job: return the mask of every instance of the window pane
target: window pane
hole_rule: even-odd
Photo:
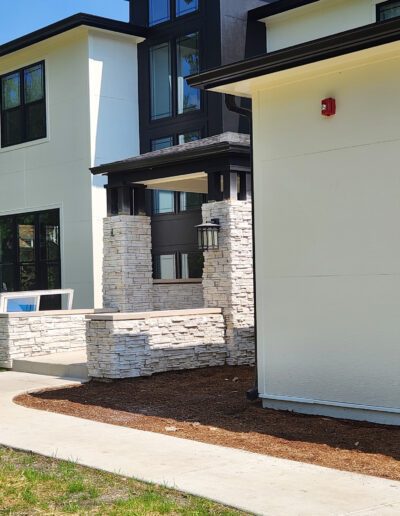
[[[202,205],[205,201],[204,199],[204,195],[199,193],[195,193],[181,192],[180,195],[180,211],[188,211],[200,209]]]
[[[19,262],[35,262],[35,234],[34,215],[27,215],[25,216],[18,217],[18,226],[19,258]]]
[[[44,90],[43,69],[43,65],[39,64],[25,70],[24,73],[25,100],[26,103],[34,102],[40,100],[44,98]]]
[[[169,255],[159,255],[154,257],[154,279],[164,279],[169,280],[176,279],[176,271],[175,254]]]
[[[149,0],[149,26],[154,25],[170,20],[170,0]]]
[[[159,190],[155,190],[153,193],[153,214],[174,213],[175,211],[175,197],[174,192],[170,191]]]
[[[15,290],[15,269],[14,265],[0,265],[0,292],[11,292]]]
[[[36,268],[34,264],[22,264],[20,267],[20,287],[19,287],[21,291],[32,290],[36,290],[37,286]]]
[[[2,217],[0,220],[0,264],[12,263],[14,259],[14,249],[13,226],[11,217]]]
[[[178,138],[179,144],[182,144],[192,142],[200,139],[201,137],[201,133],[198,129],[197,131],[192,131],[184,134],[180,134]]]
[[[383,21],[392,18],[396,17],[400,15],[400,1],[398,2],[394,2],[389,5],[385,6],[378,6],[379,12],[379,21]]]
[[[150,48],[150,53],[151,92],[151,113],[152,119],[158,119],[168,117],[172,115],[171,67],[170,60],[170,48],[168,43],[167,43]]]
[[[181,38],[177,41],[178,83],[178,113],[180,114],[200,108],[200,91],[189,86],[185,78],[188,76],[199,72],[199,61],[198,38],[198,34],[194,34]]]
[[[170,137],[160,138],[152,141],[152,151],[154,151],[166,148],[173,146],[173,138],[172,136]]]
[[[181,254],[181,261],[182,279],[195,279],[202,278],[203,270],[204,258],[203,253],[199,252],[197,253],[187,253]]]
[[[46,137],[46,116],[45,103],[41,102],[26,106],[26,140],[30,141]]]
[[[21,104],[20,93],[20,73],[14,73],[7,76],[2,79],[2,109],[5,110],[17,107]]]
[[[50,260],[59,260],[60,256],[60,251],[59,220],[58,212],[45,212],[40,214],[39,218],[40,230],[40,259],[45,261]]]
[[[3,146],[15,145],[23,142],[24,138],[23,133],[23,125],[24,125],[22,112],[23,111],[19,108],[13,110],[7,111],[3,113],[2,122],[3,120],[2,135],[2,142]]]
[[[177,16],[181,16],[194,11],[198,10],[198,0],[176,0],[176,14]]]

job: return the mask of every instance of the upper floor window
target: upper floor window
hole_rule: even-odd
[[[176,16],[182,16],[189,13],[194,12],[198,10],[198,0],[176,0]]]
[[[174,40],[150,47],[149,51],[150,61],[151,112],[151,119],[156,120],[186,113],[200,109],[200,91],[189,86],[186,77],[199,72],[199,33],[194,33]]]
[[[168,21],[170,18],[170,0],[149,0],[149,24],[150,26],[162,23]]]
[[[382,21],[393,18],[399,16],[400,16],[400,1],[392,1],[390,0],[390,1],[382,3],[377,5],[378,19],[378,21]]]
[[[190,13],[198,11],[199,7],[199,0],[149,0],[149,25],[152,26],[160,24],[171,20],[171,13],[174,12],[176,17],[180,17]]]
[[[171,63],[170,46],[168,42],[150,48],[150,64],[151,86],[151,107],[152,119],[155,120],[172,116],[172,96],[171,73]]]
[[[39,139],[46,137],[46,107],[45,94],[44,63],[39,63],[8,74],[1,77],[1,143],[2,147],[10,146]]]
[[[178,114],[180,114],[195,110],[200,108],[200,90],[189,86],[185,78],[199,72],[199,38],[197,33],[195,33],[181,38],[177,39],[177,75],[178,97]]]

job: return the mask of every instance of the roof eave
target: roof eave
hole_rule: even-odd
[[[188,78],[189,85],[201,89],[208,90],[269,74],[347,54],[400,40],[400,16],[399,18],[382,22],[378,22],[365,26],[290,47],[250,59],[241,61],[210,70]]]
[[[223,143],[212,144],[207,146],[191,149],[187,151],[168,154],[163,154],[159,156],[147,158],[139,156],[137,161],[121,161],[102,165],[90,168],[93,175],[106,175],[123,172],[133,172],[145,169],[155,169],[159,167],[163,167],[176,163],[185,161],[190,162],[200,158],[209,157],[211,158],[231,153],[234,154],[250,154],[250,144],[234,143],[221,142]]]
[[[65,32],[81,26],[86,26],[120,33],[128,35],[136,36],[145,38],[147,34],[147,28],[136,26],[129,23],[83,13],[79,13],[59,21],[33,32],[11,41],[0,46],[0,57],[7,55],[22,49],[28,47]]]
[[[308,5],[319,1],[321,0],[282,0],[263,6],[258,7],[249,11],[249,19],[256,20],[261,20],[290,10]]]

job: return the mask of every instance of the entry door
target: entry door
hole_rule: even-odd
[[[59,210],[44,211],[0,217],[0,291],[19,291],[56,289],[61,287],[60,237]],[[59,308],[61,300],[58,296],[46,297],[42,298],[41,309],[52,309]]]

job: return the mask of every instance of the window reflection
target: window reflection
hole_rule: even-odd
[[[200,109],[200,90],[189,86],[186,80],[188,76],[199,72],[199,41],[198,34],[196,33],[181,38],[177,40],[177,54],[178,74],[177,78],[178,96],[178,114],[182,114],[194,110]]]
[[[170,18],[170,0],[149,0],[149,24],[150,26],[162,23],[168,21]]]
[[[176,16],[181,16],[198,10],[198,0],[176,0]]]

